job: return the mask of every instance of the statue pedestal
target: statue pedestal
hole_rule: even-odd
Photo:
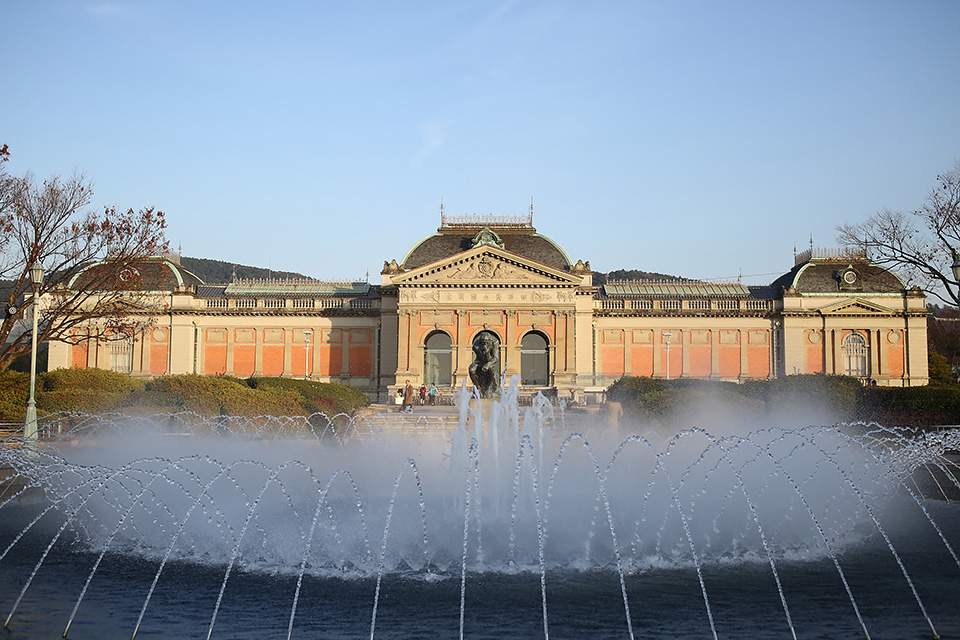
[[[620,422],[623,412],[621,403],[608,400],[605,404],[603,409],[604,417],[604,421],[608,429],[615,433],[619,433]]]

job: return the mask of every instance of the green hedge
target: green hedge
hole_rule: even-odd
[[[862,388],[857,398],[857,417],[867,422],[875,422],[888,426],[924,427],[938,425],[960,425],[960,385],[944,386],[908,387],[903,388],[881,387]]]
[[[749,381],[742,383],[686,379],[668,380],[648,378],[624,377],[614,383],[607,391],[608,399],[621,403],[625,415],[644,421],[652,421],[663,424],[686,419],[693,415],[701,417],[743,422],[761,419],[782,423],[793,418],[801,420],[807,417],[832,421],[852,421],[856,419],[858,392],[863,388],[857,379],[841,376],[797,375],[771,380]]]
[[[0,373],[0,420],[21,422],[25,419],[26,405],[29,399],[29,374],[9,369]]]
[[[663,424],[678,421],[686,416],[691,407],[714,408],[716,416],[743,420],[759,417],[778,425],[788,424],[791,419],[818,419],[824,422],[875,422],[888,426],[922,427],[960,424],[960,385],[948,385],[920,387],[865,387],[856,378],[832,375],[795,375],[772,380],[747,381],[742,384],[699,380],[670,380],[630,377],[621,378],[608,389],[608,399],[621,403],[625,415],[643,421]]]
[[[309,415],[320,412],[331,416],[342,413],[351,414],[370,402],[361,391],[345,385],[278,378],[240,378],[191,375],[162,376],[147,382],[123,374],[97,369],[62,369],[37,375],[36,399],[38,415],[69,411],[92,413],[114,412],[145,413],[192,411],[204,416],[228,415],[252,417],[263,415]],[[0,373],[0,421],[23,421],[29,394],[29,374],[8,370]]]

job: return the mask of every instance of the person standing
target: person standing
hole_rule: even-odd
[[[426,386],[422,384],[419,389],[419,402],[420,406],[424,406],[426,404],[426,400],[427,390]]]
[[[429,391],[429,405],[434,407],[438,391],[435,385],[431,384]]]
[[[414,400],[414,394],[415,392],[413,387],[409,380],[405,380],[405,384],[403,400],[403,410],[407,412],[412,412],[412,408]]]

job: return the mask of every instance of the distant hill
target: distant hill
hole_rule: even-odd
[[[189,257],[184,256],[179,259],[182,266],[199,277],[207,284],[223,284],[233,282],[234,276],[239,279],[297,279],[310,277],[294,272],[276,271],[260,267],[241,265],[223,261]],[[607,273],[593,272],[593,285],[598,286],[614,280],[643,280],[647,279],[662,280],[685,280],[685,278],[660,273],[637,270],[618,269]]]
[[[180,263],[184,268],[197,276],[207,284],[224,284],[232,282],[235,277],[239,279],[299,279],[308,277],[298,273],[279,271],[257,267],[236,264],[222,261],[181,256]]]
[[[619,269],[607,273],[593,272],[593,285],[596,286],[602,285],[609,281],[624,280],[686,280],[686,278],[653,272],[648,272],[640,270],[629,270]]]

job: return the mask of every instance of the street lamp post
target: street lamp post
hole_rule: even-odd
[[[666,338],[666,379],[669,380],[670,378],[670,339],[672,336],[672,332],[666,331],[662,332],[662,336]]]
[[[953,261],[951,268],[955,281],[960,282],[960,258],[956,251],[952,251]],[[958,314],[960,314],[960,301],[958,301]],[[958,326],[960,326],[960,315],[958,315]],[[951,376],[955,378],[954,374]]]
[[[310,342],[313,331],[309,330],[305,330],[304,333],[306,345],[305,346],[306,355],[305,356],[305,379],[310,379],[310,348],[311,344]]]
[[[38,290],[43,281],[44,272],[41,264],[37,261],[29,270],[33,293],[32,308],[33,314],[31,344],[31,360],[30,393],[27,405],[24,432],[25,445],[35,449],[38,438],[38,432],[35,395],[38,318],[39,307],[38,302]]]

